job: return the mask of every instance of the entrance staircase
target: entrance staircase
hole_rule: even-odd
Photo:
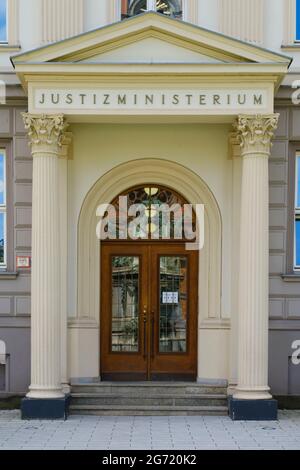
[[[72,385],[71,392],[70,414],[85,415],[118,416],[167,416],[218,415],[224,416],[228,414],[227,395],[227,388],[223,385],[206,385],[194,383],[160,382],[137,382],[133,383],[99,382],[98,383],[76,384]]]

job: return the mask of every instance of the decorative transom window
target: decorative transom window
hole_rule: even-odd
[[[122,0],[122,19],[123,19],[137,15],[147,11],[157,11],[157,12],[172,18],[182,19],[182,0]]]
[[[8,41],[7,22],[8,24],[7,17],[7,0],[0,0],[0,43],[5,43]]]
[[[146,240],[144,239],[159,240],[173,239],[182,240],[195,240],[196,222],[195,214],[192,208],[183,197],[171,189],[157,185],[146,185],[133,188],[118,196],[112,203],[114,210],[107,213],[103,229],[106,234],[106,239],[123,239]]]
[[[4,150],[0,149],[0,267],[5,267],[6,265],[6,215],[7,210],[6,203],[6,156]]]
[[[296,188],[295,195],[296,193],[295,200],[295,240],[294,261],[295,269],[300,270],[300,154],[297,154],[296,159]]]

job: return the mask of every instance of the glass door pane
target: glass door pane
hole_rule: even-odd
[[[160,300],[159,323],[159,352],[166,353],[185,353],[187,350],[187,263],[187,257],[183,256],[164,256],[160,258]]]
[[[139,257],[129,256],[112,256],[112,331],[111,336],[112,352],[139,352],[139,261]]]

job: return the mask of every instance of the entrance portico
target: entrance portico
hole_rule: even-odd
[[[199,329],[198,362],[211,360],[201,348],[202,330],[230,329],[230,348],[235,351],[227,377],[214,375],[215,379],[226,379],[236,386],[231,404],[231,415],[235,419],[252,417],[257,406],[263,419],[274,418],[277,404],[271,399],[268,381],[268,159],[271,149],[271,140],[277,126],[278,115],[273,114],[274,91],[279,85],[289,65],[288,58],[151,12],[77,37],[17,56],[13,60],[16,71],[28,91],[29,113],[23,117],[32,147],[33,168],[32,273],[32,358],[30,391],[23,404],[23,417],[64,417],[66,396],[61,385],[73,375],[62,368],[70,354],[80,352],[70,347],[70,339],[66,337],[69,303],[65,299],[66,284],[70,282],[70,257],[77,256],[76,299],[78,324],[91,322],[88,311],[100,309],[99,274],[92,266],[100,260],[91,260],[91,255],[99,254],[94,226],[83,228],[80,219],[83,215],[85,201],[78,217],[77,255],[65,246],[67,210],[65,185],[68,179],[61,176],[67,123],[79,133],[80,125],[93,126],[103,123],[151,126],[155,123],[198,126],[209,125],[212,133],[213,126],[228,126],[228,137],[234,129],[236,146],[234,154],[240,147],[241,175],[233,181],[234,188],[241,191],[238,222],[230,207],[227,214],[232,221],[232,234],[226,239],[224,214],[220,208],[221,202],[206,184],[201,183],[202,174],[188,176],[188,170],[182,170],[182,188],[188,187],[195,177],[195,186],[190,191],[190,203],[201,203],[196,194],[202,184],[207,194],[206,221],[206,245],[199,257]],[[223,276],[234,277],[233,267],[238,265],[238,287],[228,302],[229,315],[223,318],[215,314],[224,297],[231,297],[224,291]],[[107,204],[123,190],[138,183],[150,183],[149,174],[132,174],[132,181],[127,186],[120,167],[117,193],[108,195]],[[177,163],[163,161],[161,176],[167,179],[168,169],[176,182]],[[230,256],[224,253],[224,239],[229,247],[231,237],[238,241],[239,251],[236,246]],[[220,232],[216,238],[213,210],[220,213]],[[152,169],[154,179],[150,182],[160,184],[159,176]],[[105,184],[105,172],[96,178]],[[198,380],[203,379],[198,363]],[[96,214],[91,212],[90,219],[96,221]]]

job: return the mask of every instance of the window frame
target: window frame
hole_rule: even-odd
[[[2,205],[0,202],[0,214],[4,214],[4,221],[3,226],[4,234],[3,232],[4,245],[3,250],[4,248],[4,259],[3,264],[1,261],[0,264],[0,270],[3,270],[7,268],[7,152],[5,146],[0,145],[0,154],[3,155],[4,159],[3,166],[3,171],[4,189],[3,187],[4,201]]]
[[[9,42],[9,16],[8,12],[9,8],[9,4],[8,0],[5,0],[6,4],[6,35],[5,40],[0,40],[0,45],[7,45]]]
[[[295,27],[294,38],[294,42],[296,43],[300,43],[300,2],[299,0],[295,0],[295,6],[294,4],[295,11],[294,22],[295,24],[294,29]],[[299,36],[298,34],[299,32]]]
[[[293,263],[294,271],[298,273],[299,272],[300,274],[300,264],[297,264],[297,251],[296,228],[296,221],[300,221],[300,206],[298,206],[298,199],[300,199],[300,182],[299,178],[300,174],[300,151],[297,151],[295,155],[295,180],[294,203],[294,210],[293,217],[294,221],[293,224],[294,240],[293,259]],[[299,186],[298,188],[298,184],[299,182]]]
[[[147,6],[147,10],[145,11],[155,11],[156,13],[157,9],[156,0],[146,0]],[[181,15],[182,15],[180,20],[183,20],[184,18],[184,8],[185,4],[184,0],[181,0],[182,9],[181,11]],[[127,18],[122,18],[122,0],[121,3],[121,19],[123,20]],[[133,15],[136,16],[138,15]]]

